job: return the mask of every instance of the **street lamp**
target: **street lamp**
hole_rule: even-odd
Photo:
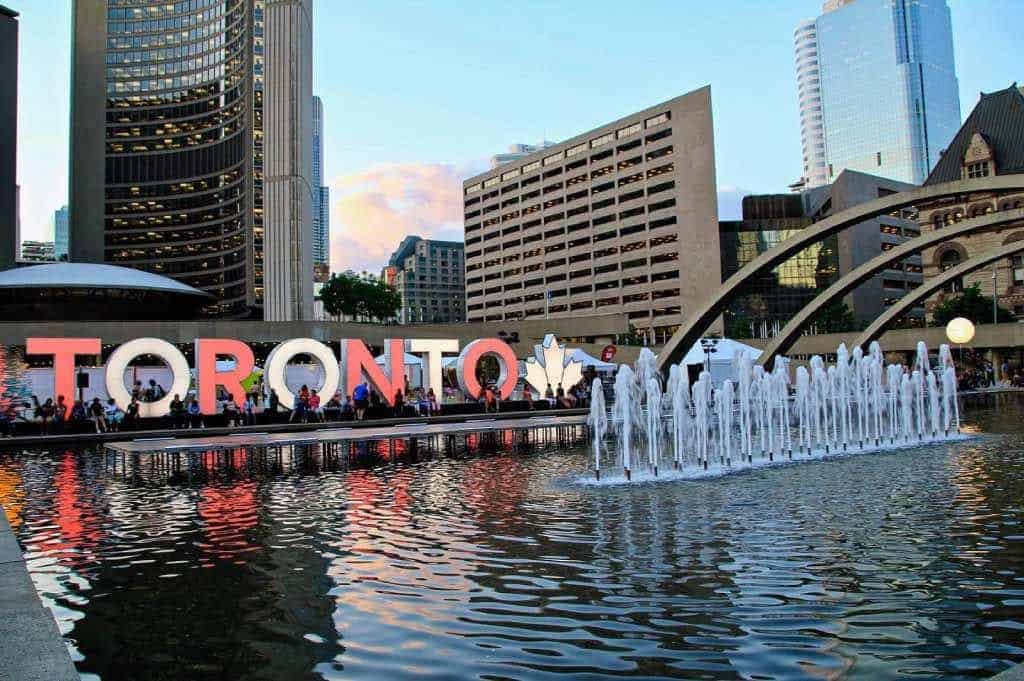
[[[702,338],[700,342],[705,354],[705,369],[710,375],[710,356],[717,351],[717,345],[720,339],[714,338]]]
[[[963,368],[962,344],[971,342],[975,335],[975,325],[969,320],[962,317],[957,317],[949,321],[946,327],[947,338],[953,343],[957,344],[960,349],[961,368]]]

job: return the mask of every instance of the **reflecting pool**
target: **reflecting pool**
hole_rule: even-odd
[[[222,475],[191,484],[131,480],[112,473],[92,450],[0,454],[0,497],[27,556],[35,584],[54,612],[85,679],[476,679],[716,678],[799,679],[974,678],[988,676],[1024,658],[1024,399],[1006,396],[966,408],[965,421],[980,437],[964,442],[786,466],[702,481],[591,488],[573,483],[590,469],[589,451],[517,453],[501,451],[420,460],[382,457],[342,469]]]

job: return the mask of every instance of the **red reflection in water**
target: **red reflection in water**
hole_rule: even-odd
[[[202,489],[197,508],[198,514],[205,526],[205,540],[198,545],[209,558],[229,559],[241,554],[255,550],[259,548],[248,540],[247,532],[257,526],[259,521],[258,510],[257,486],[255,482],[236,482],[227,488],[209,486]]]
[[[11,528],[16,531],[20,527],[21,521],[21,513],[24,507],[25,494],[22,488],[22,476],[13,459],[0,462],[0,505],[4,510]]]
[[[475,461],[469,466],[464,479],[466,503],[482,515],[504,520],[514,520],[518,515],[518,509],[526,494],[529,476],[529,471],[518,458],[508,455],[491,457]]]
[[[62,563],[74,568],[95,558],[94,551],[105,534],[99,528],[101,521],[101,511],[96,507],[90,494],[84,489],[79,477],[77,457],[71,452],[66,452],[58,465],[54,478],[54,523],[57,527],[57,537],[46,539],[40,548],[47,553],[54,555]]]

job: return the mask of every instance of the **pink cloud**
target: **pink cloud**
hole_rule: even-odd
[[[413,234],[428,238],[462,240],[462,180],[480,170],[451,164],[403,163],[374,166],[366,170],[336,178],[331,182],[331,270],[340,272],[348,269],[378,273],[404,237]]]

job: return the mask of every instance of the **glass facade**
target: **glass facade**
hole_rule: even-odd
[[[212,294],[218,301],[206,310],[207,314],[247,317],[262,300],[262,233],[261,0],[107,0],[106,86],[105,241],[106,261],[170,276]]]
[[[950,14],[945,0],[857,0],[819,16],[815,23],[817,55],[828,181],[834,180],[846,168],[920,185],[938,160],[940,151],[952,140],[960,125],[958,85],[955,73]]]
[[[771,337],[821,291],[836,281],[839,275],[838,236],[832,236],[804,249],[765,275],[747,283],[726,311],[726,335],[733,337]],[[765,252],[798,233],[812,222],[808,218],[778,218],[776,219],[728,221],[720,222],[721,268],[724,281]]]
[[[313,261],[315,270],[321,273],[329,271],[329,188],[322,185],[323,171],[323,105],[319,97],[313,97],[312,179],[313,191]]]

